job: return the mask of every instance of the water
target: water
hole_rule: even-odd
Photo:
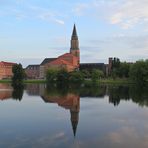
[[[73,148],[123,148],[127,147],[132,148],[148,148],[148,89],[135,86],[112,86],[114,85],[93,87],[78,89],[72,89],[68,90],[64,89],[47,88],[45,84],[30,84],[26,86],[24,90],[22,88],[13,90],[11,86],[7,84],[0,84],[0,148]]]

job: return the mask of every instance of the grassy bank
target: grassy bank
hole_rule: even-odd
[[[29,79],[31,80],[24,80],[24,83],[46,83],[46,80],[41,80],[31,79],[33,80]]]
[[[11,83],[11,80],[0,80],[0,83]]]
[[[134,82],[128,79],[103,79],[98,81],[100,82],[98,83],[109,84],[134,84]]]
[[[101,79],[100,81],[99,79],[97,83],[104,84],[133,84],[135,83],[127,79]],[[31,79],[27,80],[24,80],[24,83],[46,83],[46,80]],[[11,83],[11,80],[0,80],[0,83]],[[91,83],[91,80],[85,80],[84,84],[85,83]]]
[[[24,83],[46,83],[46,80],[39,80],[34,79],[30,80],[24,80]],[[13,81],[9,80],[0,80],[0,83],[11,83]]]

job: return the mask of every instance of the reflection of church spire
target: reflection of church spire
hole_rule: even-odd
[[[78,122],[79,118],[79,112],[70,111],[71,113],[71,122],[74,136],[75,137],[77,129]]]
[[[74,105],[70,110],[71,116],[71,121],[73,132],[75,138],[76,135],[77,127],[79,119],[79,114],[80,106],[80,102],[79,98],[80,97],[76,98],[74,102],[73,101]]]

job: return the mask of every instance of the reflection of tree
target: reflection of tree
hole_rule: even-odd
[[[108,86],[109,96],[109,102],[114,104],[114,106],[120,105],[119,104],[121,99],[128,100],[129,100],[130,96],[129,98],[129,87],[127,86]]]
[[[104,97],[104,96],[106,93],[106,86],[104,85],[91,85],[93,86],[86,87],[82,87],[79,91],[81,97]]]
[[[119,104],[122,99],[123,100],[130,100],[130,99],[134,102],[140,105],[141,106],[148,106],[148,87],[143,87],[135,85],[132,85],[128,86],[109,86],[108,89],[109,98],[109,102],[114,104],[114,106],[120,105]]]
[[[136,86],[133,86],[130,90],[131,97],[133,102],[134,102],[140,105],[141,106],[148,106],[148,87],[142,87],[138,85],[134,85]]]
[[[24,85],[22,84],[17,85],[13,84],[12,86],[13,88],[12,97],[13,99],[21,101],[21,100],[23,96],[24,89]]]

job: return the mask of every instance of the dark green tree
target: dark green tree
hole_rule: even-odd
[[[47,84],[49,85],[55,83],[57,79],[57,75],[59,70],[57,69],[55,69],[51,68],[47,70],[46,76]]]
[[[95,83],[100,79],[98,78],[102,78],[104,75],[105,74],[101,71],[96,69],[93,69],[91,75],[91,79],[93,83]]]
[[[89,71],[87,70],[83,70],[81,71],[84,77],[85,79],[86,77],[86,79],[91,77],[91,75]]]
[[[22,84],[25,77],[25,73],[23,68],[21,64],[15,64],[12,68],[13,75],[12,80],[12,84],[14,85],[18,85]]]
[[[67,70],[66,69],[62,69],[58,71],[57,75],[57,79],[56,79],[58,87],[59,86],[66,86],[64,87],[68,86],[69,82],[69,74]]]
[[[80,71],[75,71],[70,73],[70,79],[69,77],[70,84],[75,85],[79,85],[83,83],[84,81],[84,74]]]
[[[117,70],[119,71],[117,73],[120,78],[128,78],[129,77],[130,65],[129,63],[123,62],[124,63],[120,63],[120,66]]]
[[[138,61],[131,66],[130,71],[130,78],[134,81],[139,84],[143,84],[147,82],[148,80],[148,64],[147,60],[145,61]]]

